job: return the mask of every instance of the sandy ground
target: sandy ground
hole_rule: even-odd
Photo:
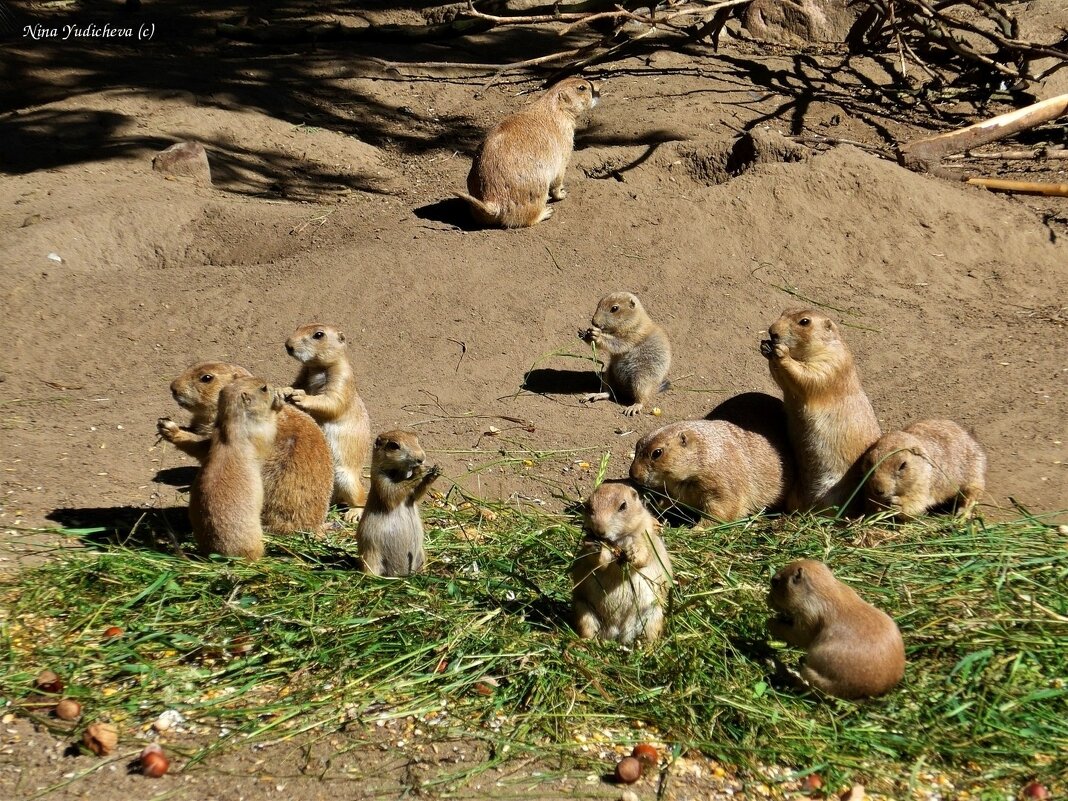
[[[229,8],[192,16],[184,3],[150,3],[159,31],[152,42],[71,43],[11,37],[6,46],[0,127],[0,341],[0,526],[127,525],[146,508],[172,508],[181,527],[191,462],[155,439],[156,417],[179,415],[167,383],[190,363],[208,358],[240,362],[272,382],[289,383],[296,371],[281,344],[297,324],[333,322],[349,334],[357,373],[375,430],[411,425],[450,481],[479,496],[558,508],[588,490],[603,453],[611,476],[625,475],[636,439],[663,422],[702,416],[722,399],[750,390],[776,391],[757,347],[763,332],[784,308],[819,303],[841,320],[884,429],[924,417],[950,417],[974,429],[990,456],[986,515],[1068,511],[1068,370],[1063,353],[1068,315],[1068,200],[1007,197],[909,172],[869,151],[843,145],[821,153],[781,137],[822,134],[878,148],[1004,110],[947,102],[929,114],[892,107],[885,90],[889,77],[875,62],[845,65],[836,55],[776,53],[741,42],[727,42],[722,52],[653,53],[593,69],[604,99],[578,137],[566,198],[548,223],[516,232],[473,230],[464,206],[449,195],[462,186],[480,133],[539,86],[523,79],[406,79],[368,64],[369,56],[398,58],[397,47],[262,48],[215,40],[214,24],[241,14]],[[579,393],[598,388],[588,348],[576,339],[602,294],[620,289],[637,292],[674,342],[673,388],[659,399],[662,417],[625,418],[612,404],[579,405]],[[186,137],[203,142],[212,163],[214,187],[165,179],[151,170],[152,154]],[[482,60],[486,36],[405,53],[405,58]],[[539,36],[516,31],[492,41],[518,57],[545,50]],[[28,19],[59,19],[55,3],[9,3]],[[366,13],[374,21],[418,21],[417,10],[374,8]],[[1013,168],[1044,180],[1067,181],[1057,162]]]

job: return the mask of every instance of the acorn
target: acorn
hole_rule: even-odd
[[[659,761],[659,754],[656,748],[652,745],[648,743],[640,743],[634,746],[631,756],[642,762],[644,766],[653,767],[657,765]]]
[[[40,692],[54,694],[58,694],[62,692],[64,687],[63,683],[59,676],[54,672],[46,669],[41,671],[35,679],[35,686]]]
[[[82,707],[80,703],[70,698],[64,698],[57,703],[54,710],[56,717],[62,720],[70,722],[76,721],[81,717],[82,711]]]
[[[169,761],[158,744],[153,743],[146,746],[142,751],[139,759],[141,771],[143,775],[153,778],[158,778],[164,775],[167,771],[169,767]]]
[[[108,639],[120,637],[124,633],[123,629],[117,626],[110,626],[104,630],[103,634],[104,638]]]
[[[615,778],[618,783],[631,784],[637,781],[641,777],[643,769],[642,761],[632,756],[630,757],[625,757],[618,762],[615,769]]]
[[[114,750],[118,740],[118,734],[116,728],[110,723],[94,723],[87,728],[83,736],[83,743],[90,751],[99,756],[106,756]]]

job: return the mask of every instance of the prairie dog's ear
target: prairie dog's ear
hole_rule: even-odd
[[[345,343],[346,341],[346,337],[344,333],[339,331],[337,335],[340,343]]]
[[[374,449],[380,449],[383,444],[383,440],[382,436],[378,436],[375,440],[373,445]]]
[[[798,567],[795,572],[791,578],[791,582],[794,584],[800,584],[802,579],[803,573],[803,567]]]
[[[251,406],[253,399],[251,394],[247,392],[241,392],[241,401],[246,407]]]
[[[632,309],[636,307],[636,301],[633,297],[629,299],[629,305]]]
[[[680,444],[683,446],[687,446],[687,437],[685,432],[680,432],[679,437]]]

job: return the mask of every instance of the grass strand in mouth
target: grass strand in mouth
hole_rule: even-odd
[[[760,518],[698,530],[668,528],[664,535],[677,572],[665,639],[647,651],[579,640],[566,625],[571,591],[566,572],[580,537],[576,519],[502,505],[456,508],[427,508],[428,573],[407,579],[380,579],[359,574],[352,531],[269,539],[267,556],[259,562],[190,559],[173,551],[165,520],[149,514],[131,539],[93,530],[67,531],[85,547],[59,550],[42,564],[3,579],[0,690],[9,706],[48,722],[32,705],[34,676],[45,666],[59,673],[86,711],[83,721],[107,717],[126,729],[145,727],[166,709],[177,709],[194,727],[231,734],[187,755],[195,761],[234,743],[273,740],[411,714],[429,722],[426,737],[474,736],[510,753],[583,763],[576,734],[625,742],[655,736],[681,753],[692,749],[757,772],[764,763],[820,771],[832,782],[863,781],[874,787],[906,787],[920,764],[960,777],[957,786],[1015,785],[1034,776],[1056,784],[1068,769],[1068,548],[1058,531],[1033,515],[1004,525],[939,518],[902,525],[840,524],[812,517]],[[773,571],[800,556],[821,559],[865,598],[896,617],[906,640],[908,667],[904,683],[887,697],[859,704],[812,699],[770,680],[767,658],[774,646],[792,663],[798,657],[766,642],[764,597]],[[108,626],[121,627],[121,637],[103,637]]]

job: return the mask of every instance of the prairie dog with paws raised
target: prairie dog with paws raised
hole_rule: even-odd
[[[615,398],[618,402],[627,404],[623,414],[630,416],[640,413],[652,400],[656,394],[669,386],[666,379],[671,363],[672,355],[670,343],[664,330],[653,321],[636,295],[628,292],[617,292],[605,296],[599,302],[588,329],[578,334],[581,339],[594,344],[609,356],[605,378],[611,391],[588,394],[582,402],[588,403]]]
[[[596,105],[599,99],[598,89],[591,81],[580,78],[567,78],[549,88],[543,95],[523,109],[507,117],[490,130],[476,154],[467,180],[468,194],[455,193],[470,204],[474,218],[481,224],[510,228],[529,227],[549,218],[554,210],[546,204],[550,200],[561,200],[565,197],[564,178],[574,145],[574,134],[578,117]]]
[[[350,522],[357,519],[368,494],[362,483],[362,472],[367,463],[371,447],[369,415],[357,389],[354,372],[347,355],[346,335],[332,325],[310,324],[297,328],[284,344],[289,355],[301,362],[302,366],[292,386],[284,390],[289,401],[312,417],[321,426],[333,456],[334,466],[334,501],[349,506],[344,518]]]
[[[987,459],[982,447],[966,430],[952,420],[931,419],[915,422],[901,430],[884,434],[866,453],[863,462],[864,473],[871,472],[867,484],[868,512],[890,509],[903,516],[917,516],[937,506],[959,500],[957,515],[968,516],[984,491]]]
[[[782,390],[790,437],[796,457],[802,508],[819,511],[842,506],[851,496],[860,500],[859,486],[863,475],[859,470],[859,459],[881,433],[873,408],[862,387],[852,354],[833,320],[813,309],[785,311],[769,329],[770,339],[761,342],[760,351],[768,359],[771,375]]]
[[[773,636],[807,652],[800,669],[801,676],[812,686],[838,698],[854,699],[885,694],[903,678],[905,665],[904,643],[896,623],[885,613],[864,601],[853,589],[836,579],[825,564],[812,560],[798,560],[784,567],[772,578],[768,604],[778,614],[767,622]]]
[[[660,535],[660,526],[644,506],[636,490],[622,482],[602,483],[586,501],[584,513],[584,539],[570,572],[574,584],[573,597],[574,624],[579,637],[609,639],[628,645],[640,638],[650,643],[660,637],[664,626],[664,608],[672,579],[671,563]]]
[[[425,560],[423,527],[418,503],[441,473],[437,466],[428,469],[424,467],[425,453],[414,433],[402,429],[381,433],[374,442],[371,469],[371,487],[357,531],[358,549],[365,572],[385,576],[402,576],[421,571]]]
[[[288,534],[297,531],[317,532],[321,527],[328,513],[333,485],[333,467],[331,454],[322,430],[310,416],[287,404],[278,413],[275,440],[263,466],[264,497],[262,519],[264,529],[277,534]],[[183,452],[203,463],[210,449],[211,433],[216,421],[219,395],[224,388],[237,379],[251,376],[248,370],[240,366],[223,362],[203,362],[191,366],[171,383],[171,392],[178,404],[192,413],[190,424],[185,430],[168,418],[159,418],[156,432]]]
[[[275,441],[278,412],[285,406],[282,394],[257,378],[238,378],[221,390],[218,401],[218,414],[208,453],[191,487],[189,513],[194,535],[201,553],[259,559],[264,551],[261,517],[264,496],[262,469]]]

